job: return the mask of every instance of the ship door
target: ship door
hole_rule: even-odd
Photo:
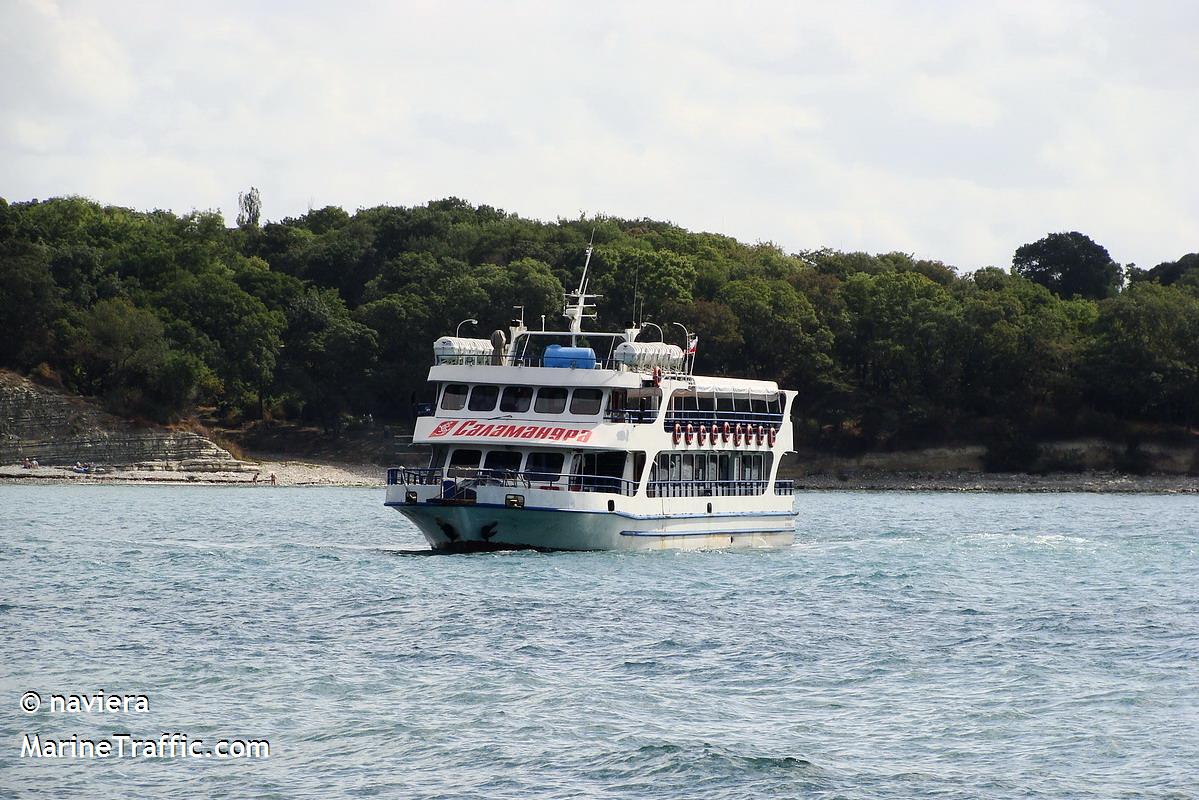
[[[625,466],[629,454],[625,451],[590,451],[575,453],[572,468],[571,490],[584,491],[618,493],[622,491]]]

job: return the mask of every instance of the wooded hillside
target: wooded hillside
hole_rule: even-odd
[[[268,417],[311,420],[332,429],[356,414],[401,420],[422,390],[434,340],[468,317],[480,320],[462,333],[484,337],[509,323],[514,305],[522,304],[530,327],[559,322],[562,288],[576,285],[592,232],[595,238],[592,290],[602,294],[599,327],[615,330],[633,319],[633,301],[682,344],[675,320],[699,334],[697,372],[770,378],[800,390],[797,418],[803,442],[839,450],[862,450],[968,438],[992,443],[996,461],[1013,460],[1040,437],[1177,429],[1199,423],[1199,253],[1143,271],[1114,263],[1102,246],[1078,232],[1056,233],[1015,249],[1011,268],[984,267],[966,275],[943,263],[898,253],[875,255],[819,250],[788,253],[769,243],[747,245],[717,234],[689,232],[667,222],[602,217],[541,222],[451,198],[416,207],[321,208],[298,218],[260,224],[256,192],[249,194],[234,229],[217,212],[174,213],[105,207],[80,197],[0,204],[0,366],[55,375],[72,391],[99,397],[116,413],[165,421],[192,413],[197,404],[214,405],[229,419]]]

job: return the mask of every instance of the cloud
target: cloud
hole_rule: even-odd
[[[1031,5],[904,3],[791,4],[619,3],[587,8],[558,3],[250,4],[215,2],[201,7],[19,2],[0,5],[0,68],[15,79],[0,85],[0,191],[11,200],[79,192],[105,202],[144,207],[235,209],[237,193],[253,183],[261,189],[266,217],[279,218],[322,205],[412,204],[452,194],[546,219],[586,212],[653,217],[797,249],[905,250],[967,268],[1008,264],[1015,247],[1056,230],[1084,230],[1122,260],[1148,265],[1198,249],[1199,195],[1192,186],[1199,157],[1197,89],[1199,14],[1188,4],[1096,4],[1049,0]]]

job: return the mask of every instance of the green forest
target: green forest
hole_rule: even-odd
[[[106,206],[78,197],[0,204],[0,365],[57,382],[125,416],[172,423],[203,409],[233,424],[260,419],[303,421],[334,431],[364,416],[400,423],[410,416],[413,398],[424,399],[432,342],[468,317],[479,320],[462,334],[483,337],[511,322],[514,306],[523,305],[529,326],[560,323],[562,292],[577,285],[588,243],[594,236],[591,290],[601,294],[598,328],[623,328],[637,311],[682,342],[675,320],[699,335],[697,373],[767,378],[800,392],[795,414],[801,444],[847,453],[964,440],[989,442],[995,466],[1019,462],[1040,439],[1067,436],[1180,436],[1199,422],[1199,253],[1147,269],[1115,263],[1102,245],[1080,232],[1049,233],[1040,241],[1015,245],[1011,265],[966,270],[896,252],[876,255],[822,249],[790,253],[768,242],[748,245],[719,234],[690,232],[668,222],[591,217],[543,222],[452,198],[413,207],[323,208],[276,222],[261,222],[258,193],[243,194],[236,227],[228,228],[220,212],[171,213]]]

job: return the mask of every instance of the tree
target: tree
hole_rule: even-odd
[[[192,349],[205,347],[210,368],[223,382],[220,400],[226,407],[239,406],[250,394],[257,394],[260,407],[263,393],[271,383],[281,342],[280,334],[285,324],[281,312],[269,310],[261,300],[245,292],[228,276],[212,272],[189,276],[177,280],[161,298],[162,304],[176,320],[186,323],[186,327],[175,327],[174,331],[187,335],[192,343]]]
[[[174,350],[167,344],[162,323],[152,311],[133,306],[127,299],[101,300],[85,314],[70,346],[70,355],[78,364],[83,384],[93,393],[102,397],[109,408],[119,414],[149,416],[160,421],[168,421],[186,412],[195,398],[199,386],[211,377],[206,366],[194,355]]]
[[[774,378],[801,389],[802,404],[811,404],[818,398],[834,367],[830,354],[834,339],[829,330],[821,323],[809,301],[785,281],[753,278],[729,282],[720,293],[719,301],[728,307],[739,321],[744,345],[736,371],[760,378]],[[705,333],[700,331],[701,344]]]
[[[1087,362],[1090,392],[1096,404],[1122,415],[1166,422],[1191,424],[1199,419],[1199,298],[1174,288],[1150,283],[1136,283],[1119,296],[1102,304],[1096,326],[1096,336]]]
[[[60,311],[59,290],[53,279],[48,262],[46,248],[17,245],[0,246],[0,319],[4,320],[4,330],[0,338],[0,364],[21,368],[28,368],[49,357],[51,323]]]
[[[1051,233],[1035,243],[1025,244],[1016,250],[1013,260],[1013,272],[1042,285],[1059,296],[1069,299],[1079,297],[1099,300],[1116,294],[1121,285],[1123,273],[1121,266],[1112,260],[1107,250],[1080,232]]]
[[[287,310],[287,328],[277,384],[278,391],[295,391],[304,405],[304,415],[317,420],[328,430],[335,428],[340,414],[363,406],[370,373],[378,354],[378,340],[375,331],[351,319],[344,303],[334,290],[311,291],[295,300]]]
[[[239,193],[238,201],[239,205],[239,213],[237,217],[237,225],[242,228],[250,227],[257,228],[259,224],[261,208],[261,202],[258,189],[252,186],[248,193]]]
[[[742,352],[745,342],[741,332],[741,324],[736,314],[725,304],[712,301],[699,300],[686,304],[677,303],[667,306],[663,311],[663,323],[676,321],[685,325],[689,331],[703,334],[696,355],[696,371],[705,374],[729,374],[737,371],[743,363]]]
[[[1199,274],[1199,253],[1189,253],[1172,262],[1163,262],[1149,270],[1137,270],[1137,276],[1134,280],[1152,281],[1165,286],[1173,285],[1189,273]]]
[[[847,335],[839,344],[846,367],[864,396],[861,400],[865,412],[863,427],[868,440],[889,432],[912,432],[921,437],[941,433],[951,425],[951,415],[946,412],[959,404],[962,330],[961,307],[943,287],[917,272],[888,272],[852,275],[845,283],[842,292],[851,323]]]

